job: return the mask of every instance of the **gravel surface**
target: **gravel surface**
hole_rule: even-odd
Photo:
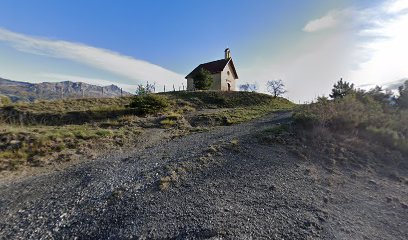
[[[259,143],[254,134],[272,126],[290,121],[291,113],[283,112],[271,114],[253,121],[228,127],[217,127],[208,132],[196,133],[172,139],[167,137],[165,130],[153,129],[136,150],[119,156],[110,156],[72,166],[64,170],[14,180],[0,181],[0,238],[5,239],[208,239],[408,239],[407,183],[386,178],[364,171],[329,172],[310,161],[301,160],[283,145]],[[171,176],[171,181],[162,181],[165,176]]]

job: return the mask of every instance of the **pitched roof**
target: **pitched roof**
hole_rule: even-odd
[[[202,68],[206,69],[207,70],[212,74],[214,74],[222,72],[227,64],[230,62],[233,70],[233,72],[236,77],[237,80],[238,78],[238,76],[233,63],[232,59],[221,59],[219,60],[201,64],[198,66],[190,73],[184,78],[188,79],[187,78],[195,76],[200,70]]]

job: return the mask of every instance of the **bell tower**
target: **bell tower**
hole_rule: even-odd
[[[225,51],[225,59],[227,60],[231,58],[231,53],[229,48],[226,48]]]

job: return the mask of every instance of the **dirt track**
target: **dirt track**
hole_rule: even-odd
[[[290,113],[275,113],[256,120],[238,125],[216,128],[209,132],[197,133],[178,138],[161,140],[162,130],[152,130],[153,138],[147,138],[136,151],[121,156],[104,158],[79,164],[64,170],[0,183],[0,236],[4,239],[26,238],[85,239],[116,239],[120,238],[153,239],[367,239],[408,239],[408,190],[407,183],[381,177],[365,171],[329,173],[310,161],[301,160],[282,145],[260,143],[254,135],[273,125],[290,121]],[[175,173],[165,190],[160,190],[160,179]]]

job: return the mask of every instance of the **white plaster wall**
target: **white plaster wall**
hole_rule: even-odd
[[[236,81],[234,78],[233,71],[230,64],[229,62],[221,73],[221,83],[220,90],[223,91],[228,91],[228,84],[226,83],[230,83],[231,85],[230,91],[235,91],[236,87]],[[230,73],[228,76],[228,72]]]

